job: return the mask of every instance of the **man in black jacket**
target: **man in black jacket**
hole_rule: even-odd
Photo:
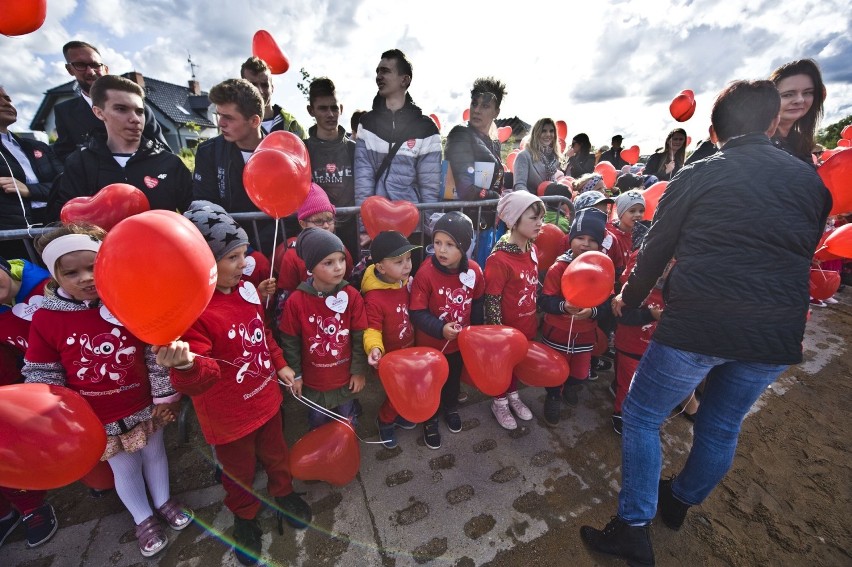
[[[713,128],[723,148],[715,155],[679,170],[660,200],[652,226],[645,239],[632,275],[612,306],[618,316],[623,306],[639,307],[673,256],[677,262],[669,275],[664,290],[666,305],[661,321],[635,375],[623,409],[622,482],[617,515],[602,531],[583,525],[580,536],[593,550],[621,557],[636,565],[654,565],[649,526],[658,509],[664,524],[675,531],[683,524],[689,507],[700,504],[727,473],[733,461],[741,423],[758,396],[790,365],[800,362],[809,295],[808,269],[831,206],[831,196],[812,167],[772,146],[768,136],[778,124],[780,97],[771,81],[739,81],[731,84],[717,97],[711,116]],[[695,420],[693,445],[683,470],[671,480],[660,480],[662,460],[659,429],[674,407],[689,395],[706,376],[704,395]]]
[[[64,174],[52,192],[48,205],[52,218],[58,218],[63,205],[72,198],[93,195],[106,186],[115,183],[127,183],[141,190],[148,199],[151,209],[186,210],[191,202],[192,181],[190,172],[180,158],[169,152],[158,142],[146,138],[143,133],[144,113],[142,87],[127,79],[112,75],[106,75],[96,81],[91,90],[94,113],[104,124],[106,135],[95,133],[86,146],[72,153],[66,161]]]
[[[99,51],[93,45],[80,41],[70,41],[63,46],[63,51],[66,61],[65,67],[69,74],[75,77],[81,95],[56,105],[54,109],[57,139],[53,146],[55,154],[63,162],[74,150],[85,146],[94,132],[105,133],[103,122],[95,116],[90,95],[90,89],[96,80],[109,72],[108,67],[102,62]],[[144,105],[144,135],[147,139],[158,141],[166,151],[171,151],[150,108]]]
[[[625,160],[621,158],[620,154],[622,150],[622,145],[623,137],[618,134],[612,137],[611,142],[611,148],[601,154],[600,161],[608,161],[614,166],[616,170],[621,170],[622,167],[628,163]]]

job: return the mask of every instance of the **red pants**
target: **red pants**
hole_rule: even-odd
[[[620,413],[622,405],[626,397],[634,375],[641,359],[641,355],[636,355],[624,352],[616,349],[616,354],[614,362],[616,378],[616,393],[614,405],[614,413]]]
[[[254,492],[253,487],[257,459],[261,462],[268,476],[267,490],[271,497],[284,496],[293,492],[292,479],[289,469],[289,450],[283,435],[283,423],[280,409],[272,418],[256,430],[241,438],[229,443],[215,446],[216,456],[223,468],[222,485],[226,492],[224,503],[235,515],[245,519],[253,519],[257,515],[261,502]]]
[[[44,504],[44,499],[47,491],[39,490],[22,490],[4,487],[0,487],[0,517],[7,515],[11,510],[11,506],[15,507],[21,515],[26,515]]]
[[[396,419],[399,414],[395,407],[393,405],[387,395],[385,399],[380,407],[378,415],[378,418],[381,423],[388,424],[392,423]]]

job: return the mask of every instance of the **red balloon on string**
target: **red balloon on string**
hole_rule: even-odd
[[[509,126],[504,126],[497,129],[498,135],[498,140],[502,143],[506,142],[510,138],[512,134],[512,128]]]
[[[46,16],[47,4],[46,0],[3,0],[2,5],[2,13],[0,13],[0,34],[8,36],[19,36],[31,33],[39,29],[44,23]]]
[[[558,139],[558,144],[560,149],[561,150],[559,151],[564,153],[567,147],[567,142],[563,139]]]
[[[612,260],[605,254],[595,251],[587,251],[576,258],[568,265],[561,278],[561,288],[563,296],[572,306],[583,308],[589,308],[598,306],[612,294],[615,280],[615,272]]]
[[[476,387],[486,395],[494,396],[502,394],[509,388],[513,367],[525,357],[528,347],[528,341],[521,331],[508,326],[496,325],[480,325],[463,328],[458,337],[458,342],[464,363]]]
[[[609,347],[609,343],[607,335],[598,327],[595,327],[596,337],[595,343],[592,352],[592,356],[598,356],[602,355],[608,351]]]
[[[555,224],[545,223],[542,227],[540,232],[534,241],[537,252],[539,270],[544,270],[550,267],[555,261],[557,257],[566,251],[565,243],[565,235]]]
[[[106,435],[103,426],[87,401],[75,391],[64,387],[34,383],[0,386],[0,486],[28,490],[45,490],[62,487],[78,480],[97,464],[105,449]]]
[[[379,360],[378,372],[386,393],[393,406],[405,419],[417,423],[426,421],[436,413],[440,404],[440,395],[442,387],[447,381],[449,370],[447,359],[439,350],[427,347],[410,347],[388,353]]]
[[[429,116],[439,130],[441,129],[441,124],[439,119],[437,115],[433,113],[429,115]]]
[[[673,99],[669,107],[672,117],[679,122],[683,122],[688,120],[693,116],[696,109],[696,104],[694,99],[683,92]]]
[[[281,151],[271,149],[259,150],[254,152],[246,163],[243,173],[243,182],[247,193],[252,202],[261,210],[271,217],[278,219],[285,217],[296,211],[306,198],[310,188],[311,178],[310,165],[302,165],[295,159]]]
[[[150,210],[150,205],[148,199],[142,191],[131,185],[123,183],[116,183],[105,186],[92,196],[83,196],[70,199],[61,209],[60,218],[63,223],[85,222],[93,224],[107,231],[111,230],[119,222],[133,215]]]
[[[467,122],[468,121],[470,120],[470,109],[468,108],[463,111],[463,121]]]
[[[506,158],[505,169],[506,171],[513,172],[513,167],[518,154],[521,151],[517,149],[509,153]]]
[[[277,44],[271,34],[265,30],[259,30],[253,35],[252,46],[252,51],[253,55],[265,61],[269,67],[272,74],[284,74],[289,68],[289,61],[287,57]]]
[[[80,479],[81,483],[94,490],[103,491],[115,488],[114,475],[110,465],[105,461],[99,461],[92,469]]]
[[[566,140],[568,131],[567,123],[563,120],[559,120],[555,122],[556,126],[556,130],[557,138],[561,140]]]
[[[825,239],[824,246],[827,252],[839,258],[852,258],[852,224],[846,224],[835,230]]]
[[[282,152],[287,155],[298,165],[308,168],[310,168],[310,157],[306,146],[302,139],[288,131],[274,131],[264,137],[261,141],[256,150],[265,150],[272,149]]]
[[[694,91],[687,89],[683,90],[678,94],[687,96],[690,100],[694,100]]]
[[[621,159],[628,163],[628,164],[633,165],[637,163],[640,156],[640,148],[635,145],[629,148],[621,150],[620,155]]]
[[[617,172],[614,166],[608,161],[600,161],[594,168],[594,172],[602,176],[604,185],[610,190],[614,185],[617,177]]]
[[[851,124],[844,127],[841,132],[841,138],[843,139],[852,140],[852,124]]]
[[[394,230],[408,237],[416,229],[420,219],[420,213],[414,204],[408,201],[392,201],[382,196],[375,195],[365,199],[361,206],[361,217],[365,228],[370,238],[375,238],[381,231]]]
[[[840,273],[836,271],[816,269],[811,269],[809,281],[810,295],[813,299],[820,300],[824,300],[833,296],[837,291],[841,283]]]
[[[186,218],[172,211],[154,210],[138,214],[122,221],[107,234],[95,260],[95,271],[100,298],[112,314],[131,332],[143,342],[154,345],[164,345],[180,337],[197,319],[209,302],[215,289],[217,274],[216,262],[206,241],[196,227]],[[156,269],[152,269],[151,258],[156,258]]]
[[[830,215],[844,214],[852,211],[852,151],[845,150],[833,155],[816,170],[823,182],[831,193],[833,201]]]
[[[293,477],[303,480],[324,481],[336,486],[344,486],[354,479],[360,467],[360,447],[354,431],[350,425],[335,421],[331,421],[307,433],[294,444],[290,451],[290,471]]]
[[[668,181],[659,181],[641,193],[645,201],[645,210],[643,220],[652,220],[658,203],[668,184]]]
[[[538,387],[554,387],[562,385],[567,379],[569,372],[569,366],[566,358],[556,351],[536,341],[529,341],[527,354],[524,359],[515,366],[513,371],[520,381],[529,386]]]

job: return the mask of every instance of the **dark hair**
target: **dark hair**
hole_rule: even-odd
[[[780,107],[780,96],[774,83],[769,80],[760,80],[750,81],[740,80],[730,84],[718,94],[713,106],[711,114],[711,122],[720,143],[737,136],[752,133],[763,133],[767,131],[779,113]]]
[[[211,88],[208,97],[211,102],[218,105],[223,104],[234,103],[244,118],[248,119],[255,115],[262,118],[264,104],[261,94],[251,83],[244,79],[228,79]]]
[[[410,62],[404,53],[398,49],[393,49],[383,52],[380,58],[385,59],[392,59],[396,61],[398,74],[407,75],[413,79],[413,68]]]
[[[814,139],[816,127],[823,115],[823,107],[826,93],[820,70],[816,62],[811,59],[801,59],[783,65],[771,73],[770,79],[776,86],[784,78],[800,74],[809,76],[813,82],[814,90],[814,99],[811,107],[805,115],[794,123],[790,131],[797,134],[792,137],[788,136],[788,142],[797,155],[809,155],[814,145]]]
[[[317,77],[309,84],[309,104],[312,106],[316,98],[324,96],[336,96],[336,89],[332,80],[327,77]]]
[[[351,132],[356,133],[359,125],[361,117],[368,111],[362,110],[355,110],[352,115],[350,121]]]
[[[134,82],[121,76],[113,75],[104,75],[96,80],[93,84],[90,90],[90,94],[93,106],[104,108],[108,95],[108,91],[112,90],[131,93],[144,98],[144,92],[141,86]]]
[[[73,40],[65,44],[62,49],[63,55],[67,62],[68,56],[68,52],[73,49],[87,48],[93,50],[100,55],[99,50],[94,46],[86,42],[81,41],[77,40]]]
[[[490,76],[475,79],[471,93],[471,98],[483,93],[492,93],[496,98],[497,107],[499,108],[503,98],[507,93],[505,83],[496,79],[496,78]]]
[[[572,143],[579,143],[581,151],[580,153],[585,154],[589,153],[591,149],[591,145],[590,140],[587,134],[583,133],[579,133],[572,138]]]
[[[270,69],[265,61],[255,56],[251,56],[241,65],[240,72],[241,78],[245,78],[244,71],[248,71],[257,74],[264,72],[269,72]]]

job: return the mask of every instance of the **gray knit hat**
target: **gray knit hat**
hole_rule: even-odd
[[[344,253],[345,248],[342,242],[335,234],[320,228],[312,227],[304,230],[300,233],[296,241],[295,247],[298,257],[302,259],[305,263],[307,270],[312,271],[315,266],[332,253],[339,252]]]
[[[615,202],[618,216],[619,219],[626,211],[636,204],[641,204],[644,208],[645,204],[644,197],[640,191],[633,189],[621,194],[617,197]]]
[[[203,201],[195,201],[183,215],[192,222],[206,240],[217,262],[231,251],[240,246],[249,244],[248,234],[231,217],[216,205]]]
[[[434,223],[432,230],[433,238],[435,233],[439,232],[443,232],[449,235],[453,239],[463,255],[466,254],[472,243],[474,233],[473,224],[470,218],[466,215],[458,211],[449,211]]]

